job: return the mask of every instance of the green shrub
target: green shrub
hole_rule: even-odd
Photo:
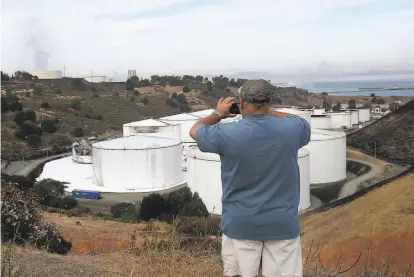
[[[24,112],[25,116],[25,120],[30,120],[28,121],[36,122],[36,112],[32,110],[27,110]]]
[[[56,180],[50,179],[44,179],[36,183],[35,187],[35,191],[40,200],[40,204],[57,208],[59,207],[59,199],[63,198],[65,186],[64,183]]]
[[[113,217],[116,218],[126,217],[130,218],[134,217],[136,221],[136,208],[134,204],[125,202],[121,202],[123,203],[118,203],[114,205],[112,205],[110,210]]]
[[[80,137],[84,136],[84,132],[82,128],[80,127],[75,127],[73,131],[73,135],[76,137]]]
[[[158,218],[162,213],[167,212],[167,204],[165,200],[160,194],[153,193],[143,198],[141,204],[140,213],[140,217],[142,220],[146,220],[146,221],[152,218]]]
[[[7,182],[11,182],[16,184],[18,185],[17,187],[21,190],[26,190],[32,188],[33,188],[35,181],[34,179],[26,177],[19,175],[12,175],[2,174],[2,179],[3,179]]]
[[[180,216],[190,216],[203,217],[207,217],[209,214],[207,209],[205,205],[201,199],[196,199],[198,200],[193,200],[190,202],[185,204],[181,210],[180,212]]]
[[[25,136],[29,136],[31,134],[35,134],[41,136],[42,132],[42,129],[33,122],[31,121],[26,121],[21,124],[20,125],[20,129],[24,132]]]
[[[44,132],[51,133],[55,133],[57,130],[57,128],[55,124],[55,120],[50,119],[46,119],[41,122],[41,128]]]
[[[184,94],[186,92],[190,92],[191,90],[189,86],[184,86],[183,90]]]
[[[42,216],[43,212],[36,196],[32,190],[20,190],[16,184],[11,182],[5,181],[2,177],[1,184],[2,189],[1,194],[1,240],[3,244],[8,242],[25,245],[29,244],[39,248],[46,248],[48,251],[60,254],[67,254],[71,249],[72,245],[70,241],[66,241],[60,234],[58,229],[54,223],[45,221]]]
[[[25,120],[25,113],[22,111],[20,111],[16,113],[15,116],[14,121],[18,124],[22,124]]]
[[[26,132],[25,132],[22,130],[18,130],[14,132],[14,136],[19,139],[24,140],[26,139]]]
[[[62,209],[69,210],[74,208],[78,206],[78,201],[74,198],[70,196],[66,196],[59,200],[58,205],[59,203],[59,208]]]
[[[49,103],[47,102],[42,102],[41,104],[41,108],[45,109],[49,109],[50,107]]]
[[[28,144],[33,147],[35,147],[41,145],[41,137],[39,135],[35,134],[32,134],[28,135],[26,139]]]
[[[185,205],[186,204],[192,201],[193,196],[191,190],[187,186],[176,191],[174,191],[170,193],[165,196],[167,204],[167,208],[169,213],[175,216],[178,215]]]
[[[77,99],[73,99],[71,102],[70,107],[75,110],[80,110],[81,108],[81,104],[82,104],[81,100]]]

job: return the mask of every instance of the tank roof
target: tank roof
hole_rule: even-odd
[[[195,120],[199,120],[200,118],[200,117],[187,113],[180,113],[182,114],[177,114],[160,118],[160,120],[165,121],[180,121]]]
[[[331,140],[340,139],[346,137],[346,133],[342,131],[336,131],[317,129],[312,129],[311,132],[311,141],[318,141]]]
[[[192,115],[200,117],[200,116],[203,117],[211,114],[214,110],[215,109],[207,109],[205,110],[196,111],[191,113],[190,114]]]
[[[115,139],[98,142],[93,144],[92,147],[96,149],[117,150],[123,150],[127,149],[132,150],[145,150],[150,149],[165,148],[175,146],[180,144],[175,140],[170,138],[154,136],[138,135],[123,137]]]
[[[273,108],[271,109],[275,110],[279,112],[283,112],[297,115],[307,114],[310,114],[310,112],[306,110],[301,110],[289,108]]]
[[[163,126],[167,126],[171,124],[172,123],[168,123],[160,121],[156,119],[145,119],[147,120],[143,120],[127,123],[123,125],[126,126],[158,126],[162,127]]]

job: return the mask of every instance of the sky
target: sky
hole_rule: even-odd
[[[93,74],[114,77],[127,75],[127,69],[135,69],[140,75],[163,74],[226,74],[249,71],[263,71],[275,74],[311,74],[324,75],[375,70],[414,70],[414,0],[193,0],[3,0],[1,21],[1,69],[9,73],[19,69],[30,71],[40,67],[52,70],[65,68],[66,76],[78,77]]]

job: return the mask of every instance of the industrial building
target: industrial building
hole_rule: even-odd
[[[187,169],[187,182],[189,187],[193,192],[197,192],[205,204],[209,212],[216,215],[222,215],[222,205],[221,200],[222,194],[221,171],[221,165],[220,156],[216,154],[202,152],[196,147],[186,148],[185,154],[188,162]],[[299,210],[307,209],[311,205],[310,200],[310,168],[309,151],[305,149],[300,149],[298,153],[298,161],[301,179],[300,180],[300,185],[301,195],[300,199]]]
[[[134,135],[96,143],[92,145],[92,165],[97,186],[116,191],[120,189],[135,192],[147,192],[167,189],[184,183],[184,176],[181,169],[181,156],[182,154],[181,143],[174,139],[163,137],[139,135]]]
[[[99,83],[106,82],[107,78],[107,76],[85,76],[87,77],[83,77],[83,79],[89,82],[94,83]]]
[[[32,75],[38,77],[38,79],[62,79],[62,70],[34,70],[32,73]]]

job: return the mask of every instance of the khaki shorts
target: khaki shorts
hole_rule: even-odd
[[[232,239],[223,234],[222,239],[222,255],[224,270],[224,276],[234,276],[251,277],[258,276],[261,265],[261,272],[264,277],[303,277],[303,272],[302,255],[300,237],[289,240],[274,240],[264,241],[246,240]]]

